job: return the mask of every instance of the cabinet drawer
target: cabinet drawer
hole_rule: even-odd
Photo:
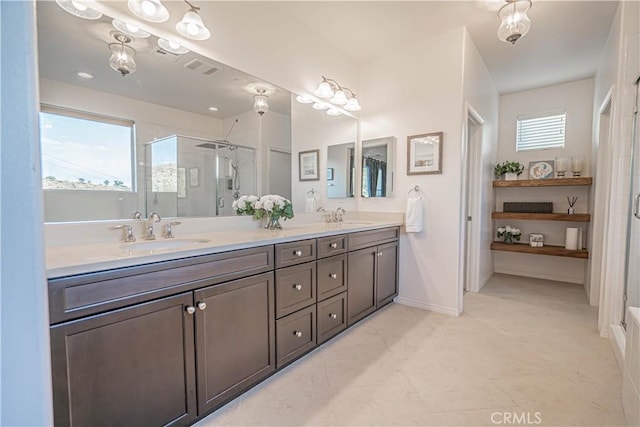
[[[276,317],[280,318],[315,303],[316,301],[316,261],[282,269],[276,271]]]
[[[275,245],[276,261],[276,268],[280,268],[315,260],[316,256],[316,239],[310,239],[308,240],[300,241]]]
[[[317,261],[317,277],[318,301],[321,301],[325,299],[347,290],[347,282],[346,278],[347,266],[347,258],[346,254],[324,259]]]
[[[349,234],[348,241],[348,250],[352,251],[364,248],[398,239],[399,233],[399,227],[392,227],[394,228],[389,228],[367,231]]]
[[[346,291],[342,293],[317,304],[317,338],[318,344],[323,343],[345,329],[347,325],[346,316],[346,300],[347,296]]]
[[[276,321],[277,351],[277,367],[279,368],[292,361],[315,347],[316,343],[315,328],[316,310],[315,305],[313,305]]]
[[[212,284],[216,284],[273,270],[274,260],[272,245],[254,248],[215,254],[192,257],[101,272],[85,274],[49,280],[49,296],[50,320],[52,324],[141,302]]]
[[[338,236],[334,236],[322,238],[319,238],[317,244],[318,254],[318,258],[323,258],[329,256],[341,254],[345,252],[347,247],[347,237],[344,235],[340,235]]]

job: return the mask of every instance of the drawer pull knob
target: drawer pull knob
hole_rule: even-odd
[[[294,331],[294,335],[299,338],[302,337],[303,333],[300,331]]]
[[[336,243],[332,243],[331,242],[330,247],[334,249],[338,247],[338,244]]]
[[[198,302],[197,305],[198,309],[200,309],[202,311],[206,309],[207,305],[205,302]]]
[[[335,279],[337,278],[337,274],[335,273],[333,273],[329,275],[330,278]]]
[[[335,319],[337,318],[337,314],[335,313],[330,313],[329,316],[330,318]]]
[[[299,291],[302,290],[302,285],[300,284],[295,284],[294,283],[293,288]]]
[[[191,306],[187,306],[186,308],[186,312],[191,315],[195,313],[196,309],[195,307]]]
[[[383,253],[382,252],[378,252],[378,254],[377,254],[379,257],[383,255]]]
[[[301,257],[303,253],[302,252],[301,250],[297,250],[296,252],[295,250],[293,254],[299,257]]]

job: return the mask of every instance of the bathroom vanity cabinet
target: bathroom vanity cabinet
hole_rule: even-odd
[[[98,425],[188,425],[201,418],[392,300],[397,293],[398,227],[310,239],[51,279],[49,283],[55,425],[93,426]]]

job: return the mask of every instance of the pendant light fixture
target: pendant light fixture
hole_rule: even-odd
[[[501,20],[500,26],[498,30],[498,38],[502,41],[514,44],[521,38],[525,36],[529,31],[531,26],[531,22],[527,15],[528,10],[533,6],[531,0],[504,0],[508,3],[501,7],[498,13]]]
[[[269,111],[268,98],[267,94],[265,96],[266,90],[263,88],[256,88],[257,95],[254,96],[254,111],[258,113],[261,117],[265,113]]]
[[[150,22],[159,23],[167,21],[169,18],[169,13],[165,6],[161,2],[160,0],[128,0],[128,8],[137,16]]]
[[[132,39],[128,36],[118,33],[114,33],[113,36],[117,43],[110,43],[108,46],[112,53],[109,62],[111,68],[120,73],[124,77],[135,72],[137,68],[134,58],[136,51],[126,43],[132,42]]]
[[[112,24],[117,30],[127,35],[134,37],[142,38],[146,38],[150,37],[150,33],[147,32],[132,24],[126,23],[118,19],[113,19]]]
[[[314,95],[319,98],[328,99],[329,102],[335,105],[342,106],[345,110],[352,111],[357,111],[361,110],[361,106],[360,106],[355,93],[351,89],[342,86],[336,81],[322,76],[322,81],[314,92]],[[312,106],[317,109],[322,105],[320,104]],[[325,105],[323,109],[330,107],[326,106]]]
[[[100,19],[103,15],[102,13],[91,8],[87,6],[85,0],[56,0],[56,2],[62,9],[71,14],[77,17],[89,20],[95,20]]]
[[[195,6],[188,1],[184,0],[190,8],[185,14],[181,21],[176,24],[176,30],[185,37],[195,40],[206,40],[210,38],[211,34],[208,28],[204,25],[203,21],[198,12],[201,8]]]

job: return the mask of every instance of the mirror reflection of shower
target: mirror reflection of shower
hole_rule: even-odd
[[[243,194],[255,194],[257,186],[255,161],[255,149],[233,144],[229,138],[236,123],[236,119],[224,139],[208,139],[179,135],[174,135],[145,144],[147,191],[146,198],[148,211],[155,211],[165,217],[233,215],[232,202]]]

